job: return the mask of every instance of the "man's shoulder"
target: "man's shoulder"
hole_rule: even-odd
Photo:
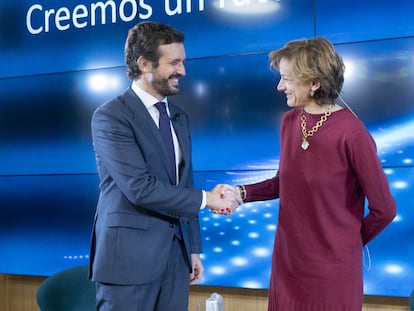
[[[119,95],[105,102],[98,107],[97,107],[96,111],[111,110],[116,109],[114,110],[124,109],[127,107],[129,102],[136,102],[137,98],[137,97],[133,91],[129,88]]]

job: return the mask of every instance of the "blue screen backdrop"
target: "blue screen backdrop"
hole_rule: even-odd
[[[411,21],[414,4],[411,0],[401,0],[391,5],[388,1],[376,1],[375,6],[361,1],[293,0],[245,1],[222,0],[212,1],[166,1],[156,5],[141,1],[114,1],[90,3],[22,0],[17,3],[11,0],[0,2],[0,273],[49,275],[65,268],[88,262],[90,233],[98,194],[98,181],[90,132],[90,117],[97,107],[126,89],[130,84],[123,61],[123,47],[128,29],[140,20],[156,20],[174,25],[186,34],[187,76],[183,79],[180,94],[170,99],[186,110],[191,118],[195,183],[197,187],[209,190],[218,183],[250,183],[273,177],[279,166],[279,124],[283,113],[288,110],[284,96],[275,91],[279,76],[269,68],[268,52],[295,38],[324,36],[333,41],[346,64],[346,76],[342,97],[366,125],[377,143],[379,156],[397,203],[397,216],[391,225],[364,249],[364,292],[368,295],[408,296],[414,285],[414,204],[412,200],[414,173],[414,25]],[[256,288],[268,288],[272,250],[278,215],[278,200],[245,204],[232,216],[213,215],[208,209],[200,212],[205,268],[204,285]],[[92,24],[92,10],[97,17]]]

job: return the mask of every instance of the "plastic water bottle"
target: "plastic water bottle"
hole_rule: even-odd
[[[206,300],[206,311],[224,311],[224,301],[223,296],[215,292]]]

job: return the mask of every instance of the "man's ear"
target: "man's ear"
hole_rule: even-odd
[[[151,61],[150,63],[147,59],[143,58],[145,57],[140,56],[137,60],[137,65],[141,72],[145,73],[150,71],[152,67]]]

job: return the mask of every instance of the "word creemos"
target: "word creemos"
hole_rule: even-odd
[[[153,8],[144,0],[123,0],[118,4],[112,0],[107,1],[91,3],[87,5],[81,4],[77,5],[71,9],[67,7],[53,8],[45,8],[40,4],[34,4],[30,6],[26,14],[26,27],[29,32],[34,35],[50,32],[52,30],[64,31],[73,27],[79,29],[87,27],[93,27],[99,24],[104,25],[108,23],[129,22],[137,18],[141,20],[149,19],[153,13]],[[193,12],[193,10],[204,11],[204,0],[164,0],[164,9],[166,14],[170,16]],[[194,6],[192,1],[199,1]]]

